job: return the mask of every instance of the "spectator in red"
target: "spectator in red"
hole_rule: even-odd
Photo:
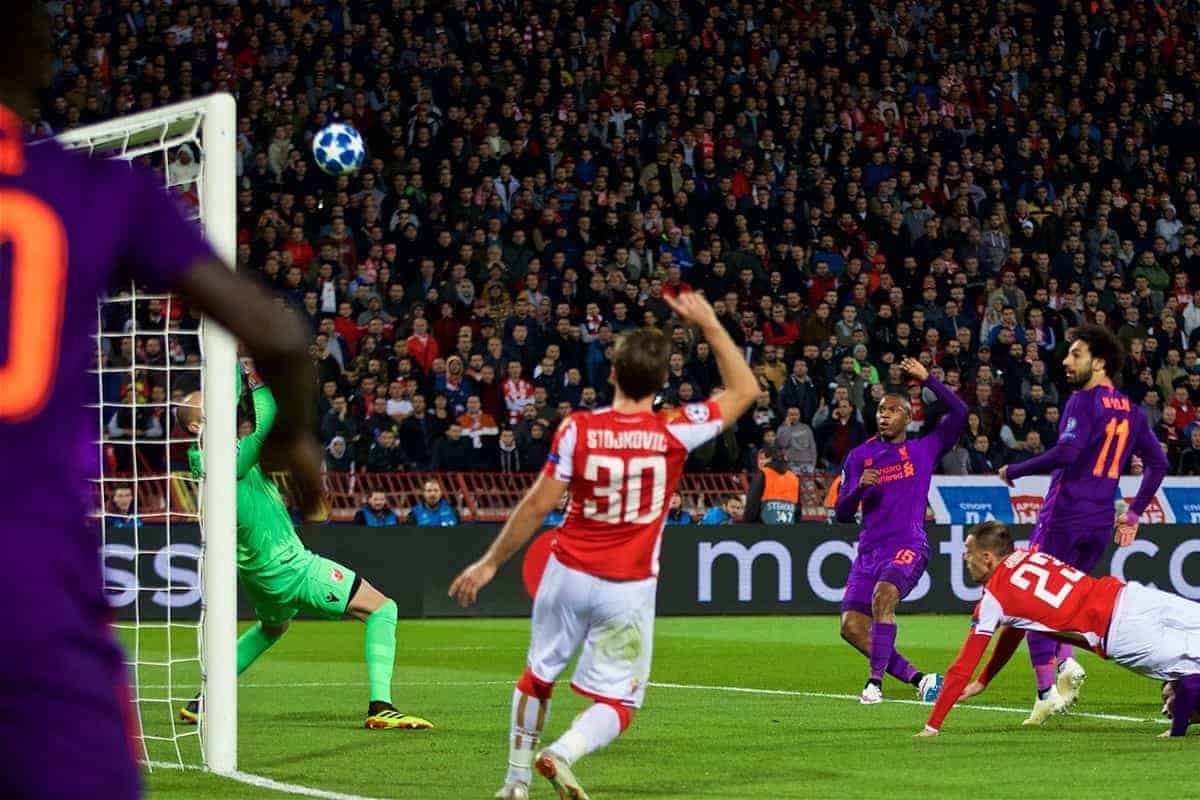
[[[1169,406],[1175,410],[1175,426],[1181,430],[1185,429],[1196,421],[1197,410],[1190,397],[1187,385],[1177,385],[1174,390],[1174,395]]]
[[[766,344],[778,346],[785,348],[789,347],[800,338],[800,326],[798,321],[788,318],[786,307],[779,303],[772,305],[771,319],[764,324],[764,340]]]
[[[439,345],[435,339],[429,334],[427,321],[421,317],[413,321],[413,334],[407,338],[407,351],[409,356],[427,377],[431,372],[433,363],[440,355]]]
[[[292,264],[306,272],[315,256],[315,251],[305,236],[304,229],[300,226],[292,226],[289,240],[284,244],[283,249],[292,255]]]

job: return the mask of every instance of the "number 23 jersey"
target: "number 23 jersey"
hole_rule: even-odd
[[[1000,626],[1008,625],[1025,630],[1080,633],[1093,648],[1102,647],[1108,631],[1117,597],[1126,584],[1114,577],[1093,578],[1046,554],[1017,550],[1006,558],[989,579],[973,616],[972,625],[975,633],[990,635]]]
[[[565,520],[554,535],[553,550],[558,560],[567,567],[609,580],[640,580],[657,575],[660,541],[670,499],[681,476],[688,453],[720,434],[722,424],[719,406],[712,400],[670,411],[627,414],[608,409],[571,413],[556,433],[544,471],[545,476],[569,483],[570,501]]]

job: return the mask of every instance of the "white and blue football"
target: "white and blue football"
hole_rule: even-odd
[[[349,125],[342,123],[332,123],[318,132],[313,141],[313,153],[317,166],[325,173],[333,176],[354,173],[362,166],[366,154],[364,142],[360,133]]]

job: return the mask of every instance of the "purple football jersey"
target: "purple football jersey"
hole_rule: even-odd
[[[859,552],[869,551],[880,545],[908,545],[920,548],[928,547],[924,526],[929,485],[940,454],[953,445],[964,429],[968,415],[967,406],[953,391],[931,376],[925,384],[936,396],[946,410],[932,432],[920,438],[896,444],[873,437],[852,450],[847,456],[836,508],[838,521],[851,521],[860,501],[863,513],[863,529],[859,538]],[[867,468],[880,471],[880,483],[863,489],[858,488],[862,474]]]
[[[0,404],[0,526],[0,540],[20,553],[32,547],[60,558],[95,564],[99,542],[82,532],[90,494],[86,481],[98,473],[98,413],[87,405],[97,400],[97,377],[89,371],[96,365],[97,295],[120,280],[131,279],[152,289],[166,289],[200,260],[215,257],[196,225],[186,220],[163,189],[161,179],[121,162],[101,160],[65,150],[54,142],[25,147],[17,174],[0,174],[0,239],[12,245],[0,250],[0,276],[9,276],[13,291],[0,291]],[[44,532],[31,537],[30,525]]]
[[[1167,461],[1143,411],[1113,386],[1098,385],[1091,389],[1078,391],[1069,398],[1059,423],[1059,437],[1054,447],[1045,453],[1010,467],[1006,473],[1013,480],[1029,475],[1052,473],[1050,485],[1037,522],[1038,529],[1081,531],[1104,530],[1111,536],[1114,521],[1118,482],[1134,453],[1143,460],[1145,468],[1140,488],[1129,509],[1140,515],[1149,503],[1167,471]]]
[[[44,797],[49,786],[61,796],[84,796],[86,785],[106,785],[108,797],[133,797],[138,789],[122,721],[128,705],[119,699],[125,671],[107,623],[110,618],[102,587],[99,535],[85,517],[91,504],[88,480],[99,472],[99,413],[87,405],[98,400],[96,365],[97,295],[118,280],[132,280],[152,288],[168,288],[194,263],[214,256],[195,225],[187,221],[161,188],[162,180],[123,163],[93,159],[51,143],[25,146],[15,114],[0,106],[0,546],[8,569],[0,604],[0,651],[15,655],[0,662],[0,704],[0,719],[21,728],[1,734],[19,743],[0,759],[0,795]],[[63,717],[71,719],[71,736],[55,731]],[[44,770],[44,759],[66,762],[63,770]]]

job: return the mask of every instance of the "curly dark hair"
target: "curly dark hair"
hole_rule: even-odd
[[[1125,358],[1124,348],[1111,330],[1103,326],[1091,324],[1086,324],[1078,327],[1074,330],[1075,339],[1085,343],[1093,360],[1100,360],[1104,362],[1104,372],[1111,379],[1120,376]]]

